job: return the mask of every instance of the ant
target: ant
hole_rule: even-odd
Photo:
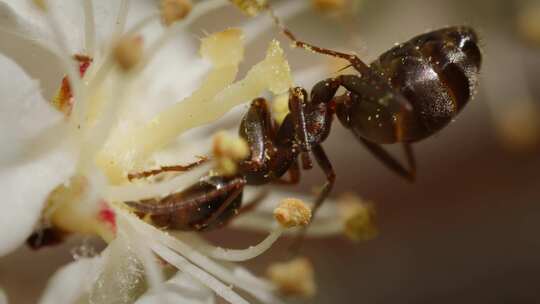
[[[244,185],[261,185],[274,182],[292,184],[298,183],[300,178],[300,158],[304,171],[312,168],[311,154],[325,175],[326,182],[316,200],[312,211],[314,215],[331,191],[335,181],[336,175],[322,144],[329,135],[334,116],[377,158],[391,170],[410,181],[415,179],[416,165],[411,144],[431,136],[444,127],[460,112],[474,93],[481,64],[481,54],[476,33],[469,27],[458,26],[445,28],[419,35],[387,51],[368,66],[356,56],[318,47],[299,40],[288,30],[282,27],[283,32],[297,46],[314,52],[346,59],[358,74],[343,75],[323,80],[313,86],[310,95],[301,87],[291,88],[289,94],[289,113],[279,126],[273,119],[266,100],[261,97],[253,100],[239,127],[239,135],[247,142],[251,156],[238,162],[236,175],[228,176],[217,175],[206,177],[184,190],[162,198],[125,202],[141,215],[149,215],[155,225],[167,227],[171,229],[200,231],[223,226],[237,214],[253,208],[257,200],[241,208]],[[402,143],[407,166],[403,165],[389,154],[381,144]],[[151,176],[171,168],[138,173],[138,176]],[[177,171],[185,171],[203,162],[202,160],[195,164],[171,169]],[[339,87],[345,88],[345,93],[337,95]],[[289,181],[281,178],[288,172],[290,176]]]

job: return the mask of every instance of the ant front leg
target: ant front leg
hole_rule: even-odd
[[[159,169],[151,170],[128,174],[128,180],[150,177],[151,176],[157,175],[161,173],[168,172],[185,172],[195,168],[205,163],[209,160],[207,157],[197,156],[198,160],[192,163],[185,165],[162,166]]]
[[[373,155],[378,159],[387,167],[394,172],[412,182],[415,180],[416,170],[416,164],[413,151],[411,145],[408,143],[403,143],[403,146],[408,166],[408,169],[407,169],[384,149],[381,145],[372,142],[360,137],[358,137],[360,140]]]
[[[306,121],[305,108],[305,104],[307,100],[307,93],[304,89],[299,87],[296,87],[290,90],[289,103],[289,107],[291,111],[291,114],[295,123],[295,138],[299,143],[301,147],[301,156],[303,168],[304,170],[308,170],[312,168],[312,163],[309,154],[311,147],[308,140],[308,133]]]

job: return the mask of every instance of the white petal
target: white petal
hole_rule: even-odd
[[[101,268],[102,259],[98,256],[93,258],[83,258],[64,266],[57,271],[49,281],[45,291],[39,303],[42,304],[50,304],[63,303],[67,304],[74,303],[83,295],[87,293],[95,278],[95,271]]]
[[[66,142],[59,141],[46,149],[45,144],[35,138],[42,131],[58,123],[61,116],[44,101],[39,93],[37,86],[17,65],[5,57],[0,55],[0,136],[2,143],[0,150],[0,193],[2,193],[2,207],[9,212],[0,212],[0,221],[4,226],[0,233],[0,257],[19,246],[30,233],[40,214],[44,202],[47,196],[52,189],[66,180],[73,173],[75,161],[74,156]],[[38,153],[41,149],[48,153]],[[63,131],[59,126],[58,131]]]
[[[51,38],[49,33],[45,29],[47,28],[44,19],[37,10],[33,8],[30,1],[16,0],[10,1],[0,1],[0,29],[24,36],[31,40],[35,40],[47,44],[52,42],[47,38]]]
[[[8,160],[18,157],[25,145],[42,131],[62,121],[62,115],[47,103],[40,94],[39,85],[36,81],[31,80],[17,64],[5,56],[0,55],[0,133],[3,143],[0,149],[0,163],[4,163]]]
[[[49,26],[43,13],[36,9],[32,1],[26,0],[0,0],[0,26],[6,30],[22,35],[28,39],[39,41],[51,48],[56,47],[56,42],[50,30]],[[57,22],[62,32],[69,50],[73,53],[79,53],[83,52],[85,31],[83,1],[47,0],[49,11],[54,17],[55,22]],[[102,0],[100,1],[93,1],[94,27],[97,37],[98,42],[110,39],[119,5],[119,1],[112,1]],[[139,11],[143,10],[143,5]]]
[[[179,272],[165,283],[162,290],[159,294],[149,292],[135,302],[137,304],[179,303],[194,304],[211,304],[215,303],[214,293],[211,290],[200,284],[190,276],[181,272]]]

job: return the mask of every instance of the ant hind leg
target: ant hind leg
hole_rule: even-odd
[[[411,182],[415,181],[416,169],[416,164],[413,151],[411,145],[408,143],[403,143],[403,146],[408,166],[408,169],[406,168],[398,161],[385,149],[380,145],[359,137],[359,139],[372,154],[378,159],[387,167],[394,172]]]

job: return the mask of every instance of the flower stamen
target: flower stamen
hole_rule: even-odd
[[[267,274],[273,283],[277,285],[281,293],[285,295],[292,296],[312,297],[316,291],[316,285],[314,279],[314,271],[311,263],[307,258],[301,257],[288,262],[279,263],[275,263],[270,266],[267,271]]]
[[[184,19],[188,15],[192,8],[192,4],[190,0],[162,0],[160,6],[160,10],[163,24],[166,26],[169,26],[175,22]]]
[[[96,35],[95,30],[95,21],[92,0],[83,0],[83,5],[85,25],[85,48],[86,52],[90,57],[94,57],[95,47],[95,39]]]

